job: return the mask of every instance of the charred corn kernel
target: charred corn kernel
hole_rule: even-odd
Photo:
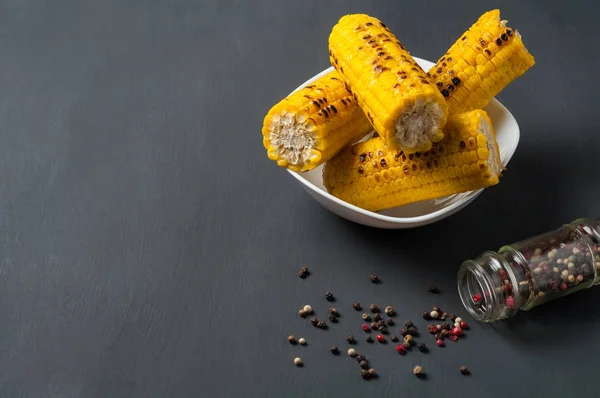
[[[267,151],[268,157],[282,167],[301,172],[310,170],[327,161],[347,145],[356,142],[373,130],[371,125],[347,87],[343,77],[333,71],[285,98],[271,108],[264,120],[262,130],[263,144]]]
[[[329,193],[341,199],[350,198],[349,203],[370,211],[379,211],[419,201],[432,199],[492,186],[498,183],[502,166],[491,120],[484,110],[476,110],[451,116],[444,128],[445,137],[441,142],[435,143],[429,151],[408,154],[400,150],[391,150],[379,136],[347,147],[324,165],[323,180]]]
[[[434,142],[440,141],[443,137],[442,128],[446,122],[448,105],[427,75],[393,33],[379,19],[363,14],[344,15],[334,27],[329,37],[330,60],[335,69],[346,78],[353,93],[359,104],[375,129],[390,148],[402,149],[407,153],[428,150]]]
[[[525,47],[520,34],[517,30],[506,26],[506,21],[500,21],[500,11],[496,9],[484,13],[451,47],[448,51],[428,72],[432,80],[448,101],[450,114],[462,113],[471,110],[484,108],[498,94],[513,81],[522,75],[535,64],[535,60]],[[465,94],[458,100],[451,100],[460,94]]]

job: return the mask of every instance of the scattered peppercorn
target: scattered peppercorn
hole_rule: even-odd
[[[412,344],[413,340],[413,336],[409,334],[405,335],[407,336],[404,336],[404,344],[406,347],[410,347]]]
[[[385,314],[389,316],[393,316],[394,314],[394,310],[392,306],[386,306],[384,310]]]
[[[362,369],[367,369],[368,367],[368,362],[365,360],[364,360],[360,362],[359,365]]]
[[[440,291],[437,287],[432,285],[433,286],[429,286],[428,291],[431,293],[436,294],[440,293]]]
[[[437,311],[434,310],[430,312],[430,317],[433,319],[437,319],[439,315],[438,311]]]
[[[390,338],[392,342],[397,342],[399,340],[397,336],[396,335],[392,335]]]
[[[376,322],[372,322],[370,325],[371,329],[374,330],[378,330],[378,324]]]
[[[361,306],[360,303],[356,302],[355,301],[352,305],[353,309],[355,309],[355,310],[359,311],[361,310]]]
[[[373,313],[379,313],[380,311],[380,310],[377,304],[371,304],[370,307],[370,311]]]
[[[312,307],[309,305],[305,305],[303,308],[305,314],[311,314],[312,312]]]
[[[417,366],[414,367],[413,372],[414,375],[420,378],[424,376],[425,374],[425,373],[422,367],[417,365]]]
[[[299,344],[304,345],[306,345],[306,341],[305,338],[301,338],[298,340]]]
[[[353,335],[349,335],[346,337],[346,341],[350,344],[355,344],[356,342],[356,341]]]
[[[462,321],[459,324],[462,329],[468,329],[468,326],[466,322]]]
[[[358,354],[356,354],[356,350],[352,348],[351,348],[349,349],[348,350],[348,355],[352,357],[354,357]]]
[[[470,373],[469,369],[465,366],[461,366],[460,369],[460,373],[463,375],[469,375]]]
[[[317,328],[326,329],[327,327],[326,323],[323,321],[319,319],[318,319],[316,324],[315,325]]]
[[[381,343],[384,343],[385,342],[385,338],[382,334],[378,334],[376,337],[377,341]]]
[[[316,317],[312,317],[311,320],[310,319],[312,325],[316,326],[319,321],[320,320]]]
[[[425,343],[421,343],[420,345],[419,343],[417,347],[419,351],[423,352],[427,352],[427,347]]]
[[[298,357],[294,359],[294,364],[297,366],[302,366],[303,363],[302,362],[301,358]]]
[[[453,314],[451,314],[450,317],[450,319],[453,323],[456,322],[457,316]]]
[[[406,328],[402,328],[401,330],[400,328],[400,333],[403,337],[407,335],[408,333],[407,329]]]
[[[417,335],[418,331],[417,333],[417,328],[415,326],[411,326],[407,328],[407,332],[410,334],[415,335]]]
[[[439,329],[438,328],[436,325],[428,325],[428,333],[433,334],[437,333]]]
[[[299,273],[299,277],[303,279],[305,279],[310,273],[307,267],[302,267]]]
[[[362,378],[366,380],[370,378],[370,376],[367,370],[363,369],[361,369],[360,374]]]
[[[336,355],[340,355],[338,354],[340,353],[338,348],[336,347],[338,346],[332,346],[330,350],[332,354]]]
[[[456,318],[455,318],[454,322],[458,322],[459,323],[463,321],[462,318],[458,317]]]
[[[365,321],[370,321],[370,319],[371,319],[369,314],[365,313],[362,314],[362,319]]]
[[[423,313],[423,319],[426,320],[430,320],[432,319],[430,313],[431,312],[426,311],[424,312]]]
[[[369,343],[373,343],[373,339],[370,335],[366,337],[366,342]]]
[[[357,362],[359,362],[359,363],[366,360],[366,357],[363,355],[358,355],[356,358]]]
[[[340,315],[337,309],[335,308],[330,308],[329,311],[330,314],[336,317],[339,317]]]
[[[368,332],[369,332],[371,328],[370,329],[370,325],[365,323],[365,324],[362,325],[362,327],[363,331]]]
[[[390,318],[385,321],[388,326],[393,326],[395,324],[393,320],[393,319]]]
[[[329,319],[329,321],[333,323],[337,323],[338,321],[337,317],[333,315],[330,315],[328,319]]]
[[[326,300],[331,302],[335,300],[335,299],[332,293],[331,292],[327,292],[325,295]]]
[[[298,313],[300,317],[301,316],[303,319],[306,315],[306,314],[303,309],[300,309]]]
[[[376,313],[373,318],[374,321],[376,322],[380,322],[382,319],[381,315],[378,313]]]
[[[404,325],[406,327],[404,328],[408,328],[415,325],[413,323],[411,320],[407,320]]]
[[[378,275],[372,274],[370,274],[370,280],[371,282],[376,284],[380,282],[380,279],[376,276]]]
[[[398,344],[397,346],[396,344],[396,351],[400,354],[404,354],[406,353],[406,349],[402,344]]]
[[[368,368],[368,372],[371,377],[375,377],[376,376],[376,372],[374,368],[370,368],[369,370]]]
[[[297,344],[297,340],[296,340],[295,336],[291,335],[287,337],[289,338],[287,339],[289,343],[293,345]]]
[[[443,347],[444,345],[444,343],[442,339],[438,339],[437,338],[436,343],[438,347]]]

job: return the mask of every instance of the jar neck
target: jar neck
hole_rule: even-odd
[[[499,252],[487,251],[481,254],[478,258],[465,261],[459,270],[458,277],[459,295],[464,306],[473,318],[482,322],[492,322],[513,316],[519,309],[529,306],[533,296],[525,267],[521,264],[521,260],[518,252],[505,245]]]

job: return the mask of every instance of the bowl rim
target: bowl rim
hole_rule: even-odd
[[[447,206],[433,212],[418,216],[410,217],[398,217],[390,216],[366,210],[337,198],[325,190],[319,188],[309,181],[301,176],[301,173],[286,169],[292,176],[307,188],[316,193],[323,196],[339,205],[368,217],[382,221],[396,224],[421,223],[426,223],[437,218],[453,214],[454,211],[467,204],[479,196],[486,188],[482,188],[474,191],[467,191],[468,195],[458,200]],[[294,90],[290,94],[295,92],[319,78],[333,71],[335,69],[331,66],[309,79]],[[508,164],[518,146],[520,139],[520,129],[518,123],[516,123],[515,141],[515,149],[505,161],[504,167]],[[511,115],[514,120],[512,113],[501,103],[494,97],[491,102],[498,106],[505,112]],[[414,56],[413,57],[417,63],[434,65],[433,62]]]

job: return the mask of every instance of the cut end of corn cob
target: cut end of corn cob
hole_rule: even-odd
[[[267,150],[268,157],[282,167],[299,172],[308,171],[327,161],[345,146],[359,140],[372,130],[369,122],[347,88],[344,79],[336,72],[332,72],[287,97],[271,108],[264,120],[262,132],[264,146]]]
[[[391,150],[379,136],[346,148],[326,164],[323,171],[323,181],[328,192],[344,201],[370,211],[379,211],[423,200],[429,200],[492,186],[498,184],[502,167],[491,120],[483,109],[450,117],[444,129],[445,137],[441,142],[435,143],[429,151],[408,154],[400,150]]]
[[[389,29],[379,19],[363,14],[350,14],[342,17],[334,27],[329,37],[330,60],[335,69],[347,79],[351,91],[374,128],[389,147],[411,153],[431,149],[432,143],[440,141],[443,137],[442,128],[446,122],[448,106],[443,96],[432,83],[427,75],[413,58],[409,52]]]
[[[448,102],[450,113],[461,113],[472,110],[484,108],[498,94],[513,81],[522,75],[535,64],[535,59],[527,50],[518,31],[507,26],[507,21],[501,20],[499,10],[495,9],[484,13],[451,47],[448,51],[428,72],[431,78]]]

